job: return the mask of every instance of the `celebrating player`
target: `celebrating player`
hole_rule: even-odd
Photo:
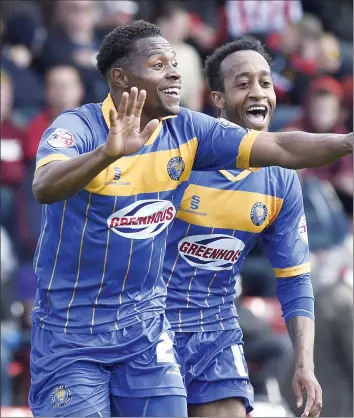
[[[130,25],[118,27],[105,37],[97,58],[97,66],[110,88],[110,94],[102,104],[88,104],[61,114],[43,134],[37,154],[37,167],[33,184],[34,195],[43,206],[42,230],[35,255],[34,266],[38,279],[38,287],[33,310],[30,405],[34,415],[55,416],[79,415],[84,416],[185,416],[187,412],[186,395],[181,375],[174,356],[172,334],[164,314],[166,289],[161,276],[168,228],[174,218],[192,169],[228,169],[275,165],[297,168],[323,164],[352,152],[352,137],[343,135],[316,135],[305,133],[269,134],[227,125],[213,118],[179,107],[180,76],[174,51],[155,25],[142,21],[136,21]]]
[[[309,251],[301,187],[295,171],[277,167],[269,167],[253,171],[238,169],[193,173],[169,235],[164,268],[164,278],[167,284],[166,315],[176,333],[175,346],[185,381],[190,416],[216,417],[243,416],[252,410],[253,390],[249,380],[243,349],[242,332],[238,323],[235,305],[235,282],[245,258],[258,239],[262,239],[277,278],[277,292],[291,339],[295,348],[296,360],[293,387],[297,402],[302,403],[302,391],[307,390],[307,401],[304,412],[305,416],[318,416],[321,410],[322,392],[314,374],[313,356],[314,334],[314,300],[310,277]],[[214,102],[220,110],[221,122],[227,129],[237,124],[250,129],[267,130],[276,106],[276,99],[269,67],[270,59],[259,40],[247,37],[218,48],[206,62],[206,74]]]

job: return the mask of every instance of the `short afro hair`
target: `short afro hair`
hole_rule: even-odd
[[[139,39],[148,37],[161,36],[160,29],[154,24],[141,20],[135,20],[132,24],[119,26],[105,36],[100,48],[100,50],[97,56],[97,69],[103,78],[107,80],[108,71],[119,61],[129,57],[134,51],[134,42]]]
[[[224,91],[223,75],[221,73],[221,63],[226,57],[235,52],[242,51],[254,51],[263,56],[270,66],[271,64],[271,58],[264,46],[259,39],[248,36],[242,38],[225,44],[217,48],[205,61],[204,71],[209,88],[213,91]]]

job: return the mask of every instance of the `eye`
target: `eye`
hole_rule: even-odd
[[[241,82],[236,86],[242,89],[243,88],[247,88],[249,86],[249,82],[246,81],[242,82]]]
[[[178,67],[178,63],[176,62],[174,62],[173,65],[174,68],[177,68]]]
[[[153,64],[153,68],[159,69],[164,67],[163,66],[161,62]]]
[[[262,81],[262,87],[267,88],[271,87],[272,83],[268,81],[264,81],[263,83]]]

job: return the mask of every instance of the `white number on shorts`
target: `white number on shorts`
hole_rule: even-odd
[[[159,342],[156,347],[157,362],[161,363],[159,362],[175,363],[175,359],[173,349],[173,342],[167,333],[168,332],[164,332],[161,336],[162,341]]]
[[[245,368],[243,351],[243,347],[241,345],[235,344],[236,345],[232,345],[233,359],[234,357],[234,364],[238,373],[240,377],[248,377],[248,374]]]

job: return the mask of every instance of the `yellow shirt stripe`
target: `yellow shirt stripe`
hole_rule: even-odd
[[[268,195],[244,191],[234,190],[218,190],[203,186],[192,184],[187,189],[184,195],[183,200],[177,213],[177,218],[191,224],[207,227],[213,226],[215,228],[232,229],[254,233],[259,233],[270,224],[278,215],[283,203],[283,199]],[[253,223],[251,219],[251,209],[256,202],[261,202],[265,204],[268,210],[267,217],[264,222],[258,226]],[[197,215],[190,209],[191,201],[194,195],[200,196],[200,203],[197,211]]]
[[[228,171],[226,170],[220,170],[220,173],[230,181],[232,182],[236,182],[241,180],[247,177],[253,171],[248,170],[245,170],[241,172],[235,176]],[[257,169],[253,170],[255,171],[259,170]]]
[[[61,161],[68,160],[71,158],[63,154],[51,154],[39,160],[36,166],[36,170],[41,167],[53,161]]]
[[[277,278],[281,278],[292,277],[307,273],[309,273],[311,270],[310,262],[308,262],[301,265],[292,267],[284,268],[283,269],[279,268],[274,268],[274,273]]]
[[[236,167],[249,170],[254,171],[254,169],[250,168],[250,160],[251,150],[255,141],[260,133],[262,132],[260,131],[251,130],[245,135],[240,144],[239,149],[239,153],[236,160]]]
[[[172,149],[133,156],[120,158],[104,170],[89,183],[85,188],[89,192],[102,195],[113,196],[132,196],[142,193],[155,193],[162,190],[173,190],[181,182],[188,180],[192,167],[198,144],[197,139],[193,138],[176,149]],[[181,156],[185,164],[184,172],[178,181],[173,180],[168,174],[167,170],[168,164],[171,158]],[[114,181],[114,170],[115,166],[121,170],[121,175],[119,181]]]

